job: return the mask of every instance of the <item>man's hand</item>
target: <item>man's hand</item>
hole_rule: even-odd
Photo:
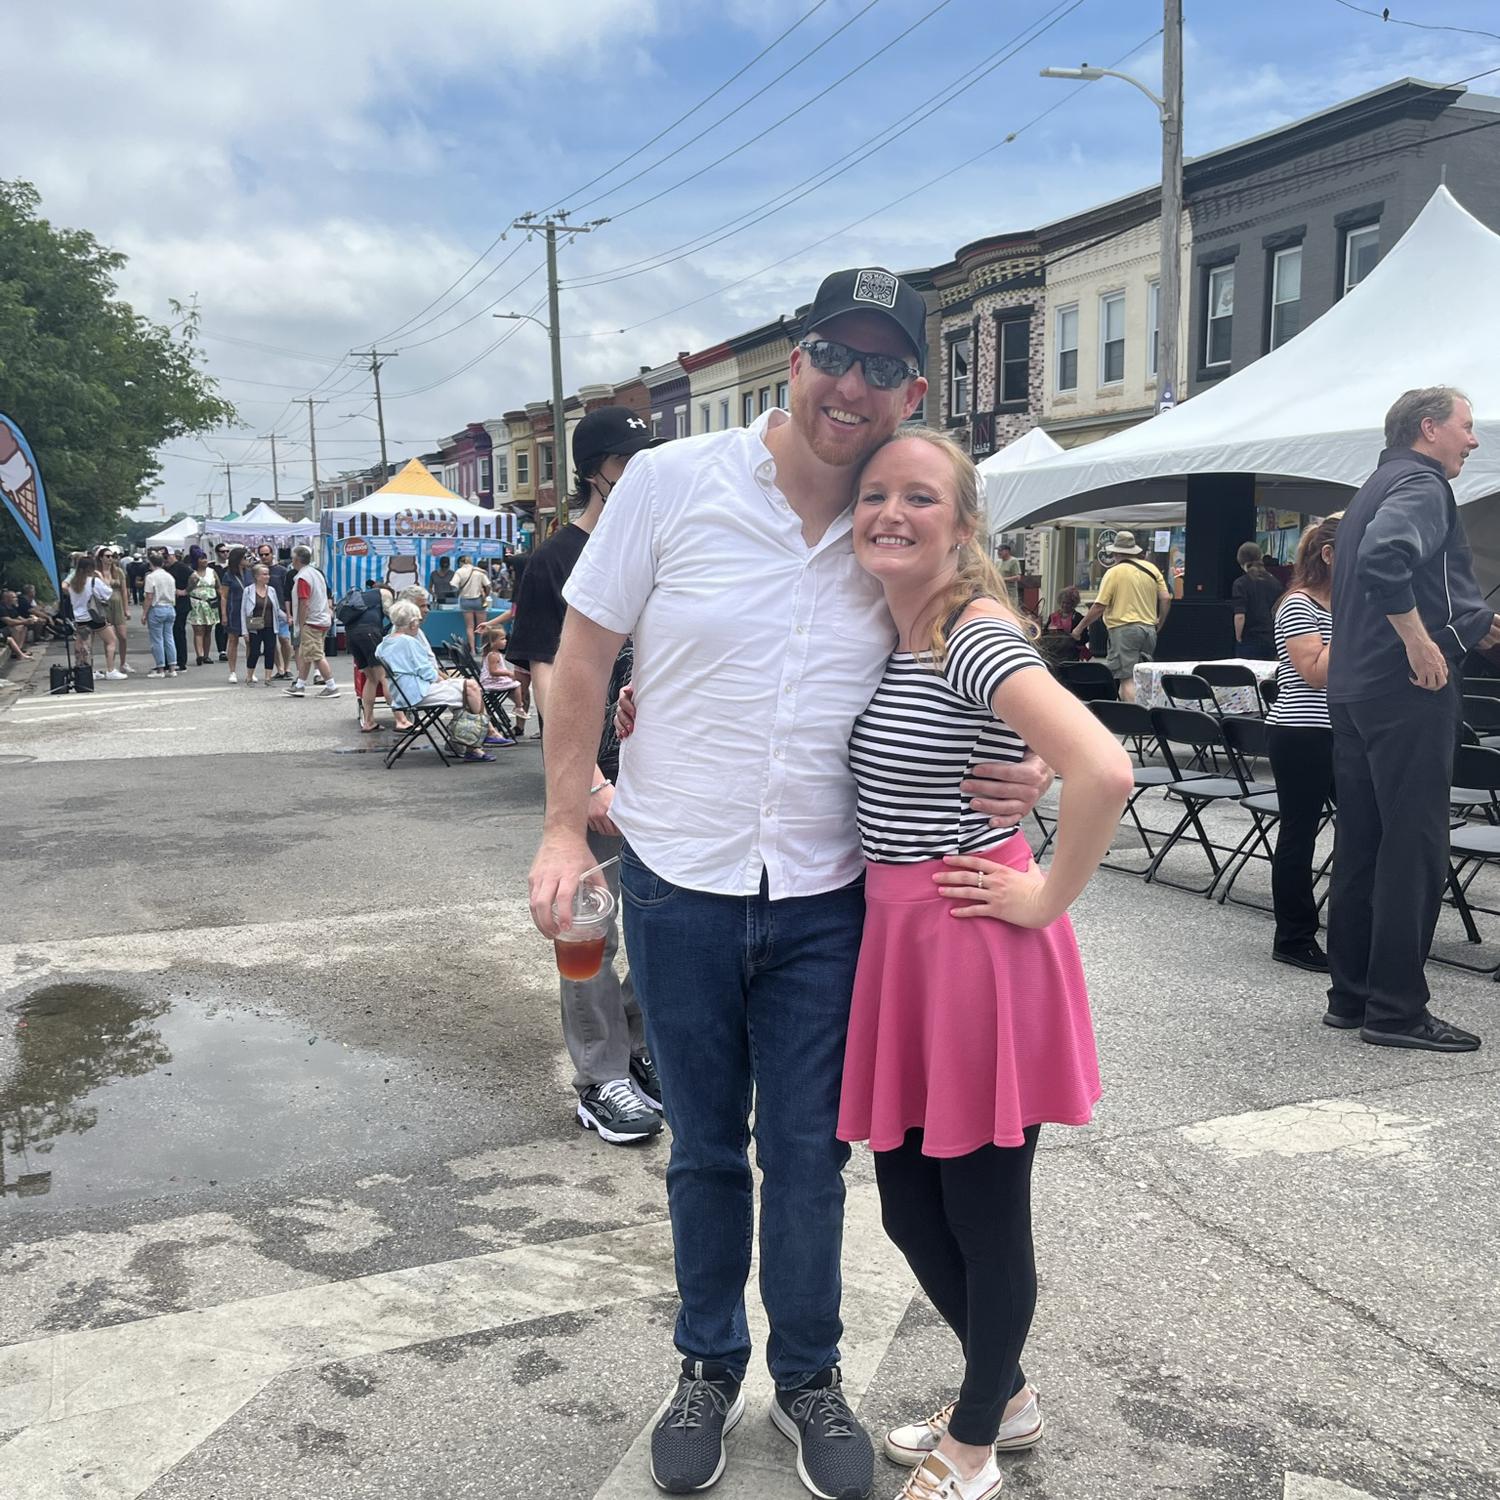
[[[581,873],[597,863],[583,836],[557,832],[546,833],[529,873],[529,894],[531,914],[535,925],[544,936],[552,938],[571,925],[571,912]],[[554,905],[564,915],[560,921],[553,916]]]
[[[1054,774],[1037,755],[1030,753],[1018,763],[988,763],[975,766],[972,778],[961,782],[961,791],[970,797],[973,809],[989,817],[992,827],[1017,826],[1052,785]]]
[[[1491,627],[1479,644],[1480,649],[1493,649],[1500,646],[1500,613],[1492,617]]]
[[[1413,680],[1417,686],[1430,691],[1439,691],[1448,684],[1448,664],[1440,648],[1429,638],[1408,642],[1407,654]]]
[[[588,825],[590,830],[598,834],[614,837],[620,836],[620,831],[610,817],[610,812],[615,795],[616,787],[611,783],[606,782],[596,791],[591,793],[588,806]]]

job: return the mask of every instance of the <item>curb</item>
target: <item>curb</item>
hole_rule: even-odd
[[[4,677],[0,677],[0,711],[7,709],[30,689],[33,679],[50,665],[57,641],[36,642],[38,648],[30,661],[18,660],[13,662]]]

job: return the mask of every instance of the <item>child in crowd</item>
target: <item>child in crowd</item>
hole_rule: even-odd
[[[508,644],[508,636],[503,626],[492,622],[482,629],[481,684],[486,691],[497,691],[509,694],[511,706],[515,704],[517,691],[520,685],[512,669],[503,654]]]

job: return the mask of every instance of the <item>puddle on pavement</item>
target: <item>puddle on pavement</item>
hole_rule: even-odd
[[[95,1204],[249,1180],[328,1159],[359,1141],[380,1121],[391,1095],[391,1061],[316,1035],[284,1017],[208,1002],[169,999],[103,984],[55,984],[37,990],[1,1010],[11,1062],[0,1071],[0,1211]]]

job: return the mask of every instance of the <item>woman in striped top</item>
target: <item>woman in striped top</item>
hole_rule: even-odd
[[[1091,714],[1047,672],[986,553],[975,466],[949,438],[927,430],[901,430],[873,453],[857,481],[853,534],[856,559],[882,583],[900,639],[870,705],[855,723],[850,749],[866,868],[866,919],[849,1025],[839,1135],[873,1147],[885,1226],[964,1349],[965,1372],[958,1400],[932,1417],[892,1431],[886,1453],[915,1468],[902,1497],[989,1500],[1001,1487],[993,1447],[1028,1448],[1041,1438],[1042,1420],[1019,1363],[1037,1294],[1030,1214],[1030,1169],[1041,1123],[1087,1123],[1100,1091],[1083,970],[1066,912],[1105,854],[1133,782],[1127,756]],[[969,806],[961,785],[981,760],[1018,761],[1030,746],[1063,775],[1056,853],[1043,875],[1016,828],[996,828]]]
[[[1313,873],[1314,850],[1324,808],[1333,796],[1332,740],[1326,690],[1332,622],[1330,603],[1333,553],[1338,514],[1307,527],[1299,541],[1292,583],[1277,608],[1275,630],[1277,698],[1268,717],[1269,752],[1280,812],[1272,871],[1273,902],[1276,924],[1273,959],[1315,972],[1328,972],[1328,959],[1317,939],[1319,923]]]

